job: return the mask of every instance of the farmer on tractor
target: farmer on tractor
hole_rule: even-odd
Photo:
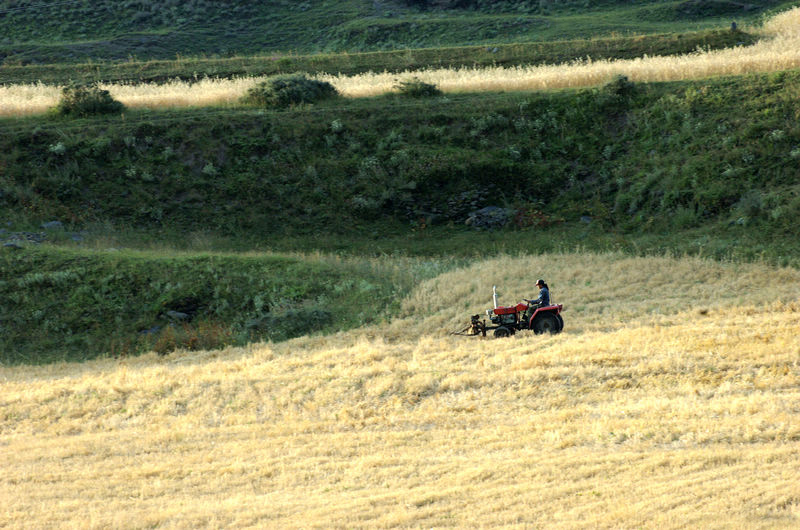
[[[491,324],[487,325],[486,319],[482,320],[480,314],[473,315],[469,324],[463,330],[452,332],[457,335],[478,336],[486,336],[488,330],[494,330],[494,337],[507,337],[514,334],[520,330],[532,330],[535,334],[552,333],[558,333],[563,330],[564,322],[561,316],[563,304],[551,305],[549,289],[544,280],[540,279],[536,284],[539,288],[539,298],[535,300],[526,300],[512,306],[499,306],[497,296],[496,287],[493,287],[493,308],[486,311],[486,315]]]
[[[527,302],[533,307],[546,307],[550,305],[550,297],[549,290],[547,285],[542,278],[536,282],[536,286],[539,287],[539,297],[535,300],[523,299]]]

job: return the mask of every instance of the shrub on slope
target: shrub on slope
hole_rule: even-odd
[[[330,83],[309,78],[304,74],[292,74],[275,76],[257,85],[249,90],[243,101],[247,103],[271,107],[283,108],[308,103],[314,103],[336,97],[339,93]]]
[[[94,115],[111,114],[120,114],[125,110],[125,106],[120,102],[115,100],[107,90],[102,89],[95,84],[87,85],[71,85],[63,88],[61,98],[55,110],[58,115],[76,117],[86,117]]]

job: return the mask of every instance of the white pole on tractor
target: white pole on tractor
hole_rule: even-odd
[[[497,298],[496,286],[493,286],[493,301],[494,309],[497,309],[498,305]]]

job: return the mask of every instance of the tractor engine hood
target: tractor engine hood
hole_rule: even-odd
[[[527,304],[520,303],[514,306],[498,307],[493,310],[494,314],[499,315],[503,315],[523,312],[528,308]]]

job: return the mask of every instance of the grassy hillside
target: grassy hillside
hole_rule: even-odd
[[[503,206],[522,213],[516,228],[531,230],[588,216],[606,228],[626,233],[655,231],[665,233],[698,228],[756,230],[778,240],[791,235],[800,211],[796,177],[800,140],[795,101],[800,82],[797,71],[679,83],[630,84],[621,79],[598,89],[548,93],[468,94],[414,101],[392,96],[282,111],[247,109],[127,114],[121,117],[62,122],[48,118],[7,121],[0,146],[5,154],[0,174],[4,220],[21,226],[56,219],[80,229],[92,223],[109,223],[151,230],[203,230],[268,240],[301,234],[386,234],[439,225],[461,227],[470,212],[485,206]]]
[[[0,498],[8,527],[83,526],[221,527],[385,527],[546,526],[550,528],[795,528],[800,522],[798,395],[798,272],[759,265],[723,264],[696,259],[632,258],[619,255],[563,254],[489,260],[436,278],[409,293],[406,320],[353,333],[222,351],[32,367],[0,367],[0,431],[2,435]],[[489,304],[491,283],[503,286],[503,302],[531,292],[518,271],[542,272],[567,308],[565,333],[554,338],[521,334],[505,341],[441,337],[438,328],[458,313],[478,312]]]
[[[50,3],[4,0],[0,4],[0,58],[4,64],[83,62],[88,60],[171,59],[178,55],[207,55],[220,56],[269,52],[364,51],[573,39],[632,33],[643,34],[730,27],[731,20],[753,21],[767,9],[791,3],[775,1],[746,4],[721,0],[702,2],[678,0],[651,1],[633,5],[627,2],[483,2],[467,9],[419,9],[404,2],[356,0],[295,2],[283,0],[253,3],[240,0],[222,3],[205,0],[155,2],[135,0],[125,2],[77,0]]]

